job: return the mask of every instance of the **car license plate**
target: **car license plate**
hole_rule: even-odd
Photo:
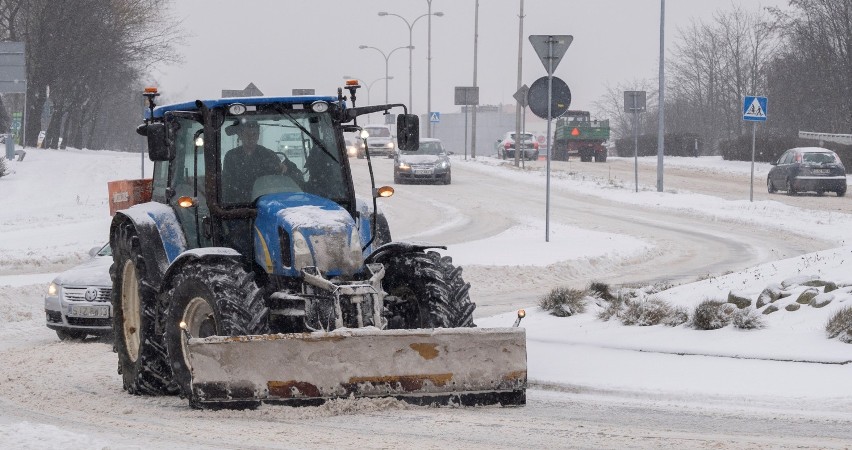
[[[813,172],[814,174],[821,175],[827,175],[831,172],[830,171],[829,169],[814,169]]]
[[[70,310],[68,315],[75,317],[84,317],[105,318],[109,317],[109,305],[98,305],[96,306],[82,305],[79,306],[71,306]]]
[[[415,175],[430,175],[432,174],[432,170],[430,169],[415,169],[414,172]]]

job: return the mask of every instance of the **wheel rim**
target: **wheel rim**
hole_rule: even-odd
[[[213,310],[208,302],[203,297],[194,297],[188,303],[182,316],[182,322],[186,324],[186,328],[191,336],[195,338],[201,338],[216,335],[216,324]],[[181,333],[181,342],[183,357],[188,368],[190,364],[188,358],[188,345],[186,333]]]
[[[141,303],[139,293],[139,283],[136,268],[132,261],[128,260],[125,263],[122,274],[122,286],[121,305],[123,321],[122,328],[126,350],[129,358],[134,362],[138,359],[141,342],[140,334],[141,318]]]

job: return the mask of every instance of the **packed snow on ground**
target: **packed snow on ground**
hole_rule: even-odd
[[[529,374],[531,382],[606,391],[646,392],[705,399],[726,398],[786,399],[788,404],[818,404],[822,408],[845,411],[852,398],[852,346],[826,338],[824,328],[829,315],[852,304],[850,289],[839,289],[828,306],[821,308],[805,306],[797,312],[782,310],[764,317],[766,327],[758,330],[741,330],[730,326],[714,331],[698,331],[687,326],[622,326],[617,320],[598,321],[594,304],[586,313],[567,318],[552,317],[531,304],[522,325],[527,329]],[[11,173],[0,180],[0,336],[11,345],[26,334],[13,332],[44,324],[40,306],[23,303],[20,298],[43,292],[48,282],[60,271],[86,259],[88,250],[105,242],[109,226],[107,180],[140,178],[140,155],[104,151],[68,150],[29,150],[24,162],[7,162]],[[817,233],[837,241],[837,248],[791,258],[665,290],[655,295],[672,304],[692,308],[704,299],[725,299],[732,290],[754,299],[767,285],[805,275],[852,286],[852,272],[848,269],[852,254],[852,217],[841,213],[809,211],[808,215],[777,201],[728,201],[700,194],[641,192],[615,186],[601,186],[601,181],[573,179],[569,174],[554,173],[555,188],[579,190],[614,201],[675,210],[690,214],[747,222],[804,233]],[[550,245],[541,245],[545,224],[528,219],[514,229],[485,240],[458,244],[449,250],[459,265],[518,265],[517,258],[507,259],[505,255],[534,254],[520,263],[541,266],[578,258],[624,258],[645,250],[648,244],[633,238],[551,224],[555,239]],[[9,423],[0,410],[0,446],[20,445],[36,447],[98,446],[102,444],[73,432],[25,422]],[[542,173],[510,169],[487,157],[473,162],[456,158],[454,164],[529,183],[545,183]],[[711,157],[670,159],[671,163],[699,165],[702,170],[742,172],[743,164]],[[515,312],[477,319],[479,327],[508,326],[515,320]],[[558,235],[573,234],[572,245],[561,245]],[[582,233],[584,245],[576,246],[576,233]],[[145,173],[150,174],[150,162],[146,162]],[[631,370],[612,370],[627,365]]]

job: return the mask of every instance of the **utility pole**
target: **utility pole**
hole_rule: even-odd
[[[478,38],[478,22],[479,0],[475,0],[475,27],[474,38],[473,83],[473,87],[477,88],[477,60]],[[476,159],[476,139],[477,109],[477,105],[473,105],[471,141],[471,158]]]
[[[658,103],[659,112],[657,164],[657,192],[663,192],[663,169],[664,147],[664,129],[665,106],[664,95],[665,80],[664,71],[664,29],[665,7],[665,0],[661,0],[660,35],[659,73],[659,99]]]
[[[523,42],[524,0],[520,0],[519,27],[518,63],[517,64],[517,89],[520,89],[522,84],[522,54]],[[516,167],[519,165],[520,153],[522,150],[524,142],[523,136],[520,132],[521,128],[521,102],[516,102],[515,140],[515,151],[514,153],[515,159],[514,163]]]

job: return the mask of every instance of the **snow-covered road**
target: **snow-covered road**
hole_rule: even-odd
[[[122,391],[110,342],[91,339],[84,342],[61,342],[44,325],[42,298],[45,284],[57,270],[73,265],[88,248],[105,238],[106,211],[104,178],[134,178],[138,173],[138,158],[105,153],[116,160],[117,173],[105,175],[95,170],[103,162],[101,153],[34,152],[13,178],[0,180],[3,185],[22,190],[22,178],[66,166],[75,173],[88,174],[89,185],[70,185],[62,179],[28,193],[44,204],[39,208],[6,197],[0,217],[5,233],[0,238],[0,408],[0,448],[303,448],[307,447],[526,448],[848,448],[852,438],[852,413],[849,409],[850,364],[830,366],[686,356],[631,350],[620,338],[640,349],[653,333],[671,341],[694,339],[695,330],[651,327],[643,333],[613,323],[597,324],[592,316],[561,321],[568,336],[555,340],[537,333],[553,317],[528,317],[530,376],[541,380],[530,387],[525,408],[417,408],[392,400],[343,400],[312,408],[263,407],[254,411],[194,411],[179,397],[133,397]],[[591,279],[616,284],[660,280],[689,281],[844,244],[849,217],[830,206],[844,206],[849,199],[811,198],[828,206],[811,210],[803,220],[826,225],[817,236],[796,230],[799,208],[787,214],[784,203],[806,197],[771,196],[778,204],[746,204],[688,195],[682,201],[645,190],[629,203],[621,182],[572,169],[555,170],[551,204],[551,243],[544,243],[545,177],[497,165],[493,159],[467,163],[455,158],[452,186],[399,185],[395,196],[381,201],[396,239],[415,239],[449,245],[448,252],[465,268],[480,325],[508,324],[512,317],[494,315],[536,304],[539,296],[557,286],[584,287]],[[724,190],[734,199],[748,177],[729,170],[724,178],[710,170],[683,169],[682,179]],[[392,183],[391,159],[373,160],[378,185]],[[713,335],[726,341],[766,342],[755,335],[723,330]],[[352,160],[361,195],[367,194],[366,160]],[[823,347],[842,360],[848,344]],[[62,212],[62,223],[48,221],[50,208]],[[46,243],[37,245],[38,236],[50,236]],[[836,383],[836,396],[824,380]]]

